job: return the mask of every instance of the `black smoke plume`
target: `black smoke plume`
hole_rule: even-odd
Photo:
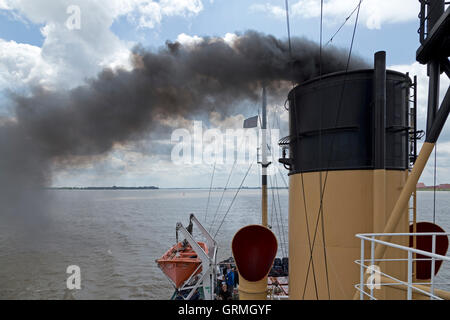
[[[106,154],[117,144],[122,144],[142,138],[143,134],[158,128],[158,121],[180,116],[190,118],[213,111],[227,114],[242,101],[258,100],[262,83],[267,86],[272,95],[281,99],[285,98],[291,82],[301,82],[319,75],[319,46],[309,40],[294,38],[292,44],[292,59],[289,52],[287,43],[272,36],[250,31],[238,36],[231,45],[220,38],[204,38],[202,42],[188,45],[170,42],[155,52],[148,51],[141,47],[135,48],[132,57],[133,71],[106,69],[83,85],[69,91],[49,91],[42,88],[34,88],[31,96],[13,96],[15,119],[0,122],[0,209],[3,214],[37,210],[30,196],[38,190],[51,184],[51,168],[54,163],[70,163],[76,159],[87,159]],[[323,52],[321,69],[324,74],[344,70],[347,63],[348,51],[327,47]],[[367,67],[360,58],[352,58],[351,68]]]

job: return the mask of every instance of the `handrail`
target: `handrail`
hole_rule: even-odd
[[[382,233],[358,234],[355,236],[361,240],[361,259],[354,262],[360,266],[360,283],[354,286],[359,292],[361,301],[366,296],[375,301],[374,288],[372,283],[365,283],[365,270],[369,271],[372,275],[376,274],[380,279],[383,275],[387,279],[394,281],[396,283],[384,283],[383,286],[394,286],[398,285],[406,287],[408,301],[413,299],[413,291],[418,292],[423,295],[427,296],[431,299],[443,299],[438,295],[448,297],[447,293],[441,290],[435,289],[435,269],[436,261],[450,261],[450,257],[435,253],[436,247],[436,237],[450,236],[450,233],[430,233]],[[388,237],[390,238],[398,236],[412,236],[416,237],[425,236],[432,237],[432,252],[421,250],[398,244],[376,239],[376,237]],[[384,262],[398,262],[407,261],[407,280],[404,281],[393,277],[375,268],[377,263]],[[417,283],[413,282],[413,261],[425,261],[423,260],[431,261],[431,276],[430,283]],[[408,253],[408,259],[377,259],[375,256],[375,244],[396,249],[402,250]],[[370,251],[370,258],[365,259],[365,241],[371,242]],[[413,254],[427,257],[429,258],[413,258]],[[367,286],[371,292],[366,292],[365,287]],[[370,266],[364,263],[370,262]],[[424,285],[430,284],[429,288]],[[434,294],[439,292],[439,295]]]
[[[388,236],[434,236],[432,235],[441,236],[446,236],[450,235],[450,233],[440,232],[427,232],[429,233],[423,232],[425,233],[377,233],[361,234],[357,234],[356,237],[369,237]]]
[[[405,250],[414,253],[430,257],[430,258],[434,258],[439,260],[450,261],[450,257],[437,254],[409,247],[388,242],[377,239],[370,237],[383,236],[446,236],[450,235],[450,233],[400,233],[396,234],[376,234],[356,235],[357,238],[365,240],[370,241],[390,247]]]

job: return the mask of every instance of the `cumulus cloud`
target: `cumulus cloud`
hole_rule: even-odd
[[[41,53],[41,48],[32,45],[16,43],[15,41],[7,41],[0,39],[0,87],[3,88],[7,87],[11,84],[19,84],[21,85],[32,84],[46,87],[46,80],[54,76],[55,70],[47,63],[43,60]]]
[[[176,41],[185,46],[194,46],[203,42],[204,40],[204,39],[198,36],[190,36],[184,33],[183,33],[179,35],[178,36],[176,40]]]
[[[112,12],[116,16],[127,16],[129,20],[135,22],[139,28],[153,28],[160,24],[164,17],[180,16],[187,18],[197,15],[204,9],[203,4],[201,0],[162,0],[158,1],[144,0],[109,0]]]
[[[250,8],[252,11],[257,12],[264,12],[274,17],[279,18],[284,18],[286,17],[286,13],[285,9],[277,5],[274,5],[270,3],[266,3],[264,4],[253,4]]]
[[[417,16],[419,11],[419,2],[415,0],[365,0],[361,7],[360,18],[368,29],[380,29],[382,24],[395,23],[399,23],[417,20]],[[360,0],[324,0],[324,18],[326,23],[340,23],[353,11],[358,4]],[[299,0],[290,6],[290,12],[293,17],[308,18],[315,18],[320,16],[320,1],[312,0]],[[254,4],[249,8],[255,12],[263,12],[276,18],[285,18],[285,8],[279,5],[279,1],[271,1],[264,4]]]
[[[16,64],[17,74],[26,74],[32,65],[35,70],[49,70],[50,72],[35,73],[42,78],[38,80],[28,77],[22,77],[22,81],[10,83],[9,89],[13,89],[23,83],[33,85],[34,81],[43,82],[52,87],[74,87],[88,77],[94,76],[102,67],[122,65],[126,66],[129,53],[129,46],[118,39],[109,29],[114,20],[114,15],[96,1],[78,1],[81,9],[81,22],[79,31],[67,28],[66,23],[70,16],[67,12],[67,8],[71,5],[73,1],[57,1],[43,0],[33,1],[5,0],[8,8],[32,23],[42,25],[41,32],[44,37],[44,41],[42,47],[31,46],[12,42],[0,42],[1,50],[10,52],[9,56],[17,53],[21,55],[28,55],[31,59],[25,64]],[[2,85],[15,74],[1,74]],[[2,55],[0,63],[8,63],[8,58]],[[16,48],[15,52],[9,51],[10,47]]]
[[[4,41],[0,41],[0,65],[4,67],[0,74],[0,89],[15,89],[25,84],[30,85],[38,84],[56,88],[69,88],[77,86],[87,78],[93,77],[102,69],[106,67],[115,68],[121,67],[128,69],[132,66],[129,60],[131,49],[136,43],[122,41],[110,29],[112,25],[119,17],[126,16],[140,28],[153,28],[159,25],[165,16],[177,16],[188,17],[196,15],[203,10],[202,0],[163,0],[159,1],[137,0],[113,0],[103,1],[81,0],[36,0],[32,1],[22,0],[0,0],[0,10],[11,13],[14,18],[24,20],[33,24],[42,25],[41,32],[44,37],[44,44],[40,47]],[[72,18],[73,12],[68,9],[72,6],[77,6],[80,10],[80,28],[72,29],[67,26],[68,19]],[[18,63],[12,60],[18,56]]]

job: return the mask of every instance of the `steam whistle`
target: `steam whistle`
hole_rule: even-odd
[[[278,245],[276,238],[272,231],[265,227],[260,225],[250,225],[239,230],[234,237],[232,241],[232,248],[233,256],[235,260],[239,275],[239,294],[240,300],[267,300],[267,291],[268,275],[270,271],[277,253]]]

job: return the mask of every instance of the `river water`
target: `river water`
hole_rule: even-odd
[[[187,224],[191,212],[204,222],[209,229],[214,221],[211,232],[216,233],[219,225],[224,221],[216,237],[219,244],[219,258],[227,258],[231,255],[230,248],[232,235],[243,226],[260,222],[260,190],[243,189],[237,198],[232,209],[225,218],[226,212],[237,190],[228,190],[218,211],[222,190],[213,190],[207,216],[206,211],[209,192],[205,190],[154,190],[132,191],[72,191],[60,190],[48,191],[51,198],[44,223],[22,229],[12,228],[6,224],[0,226],[0,299],[63,299],[68,297],[66,287],[67,267],[73,265],[79,266],[81,271],[82,289],[73,293],[72,298],[80,299],[169,299],[172,292],[171,286],[154,262],[175,242],[175,226],[178,221]],[[269,219],[280,242],[287,239],[287,216],[288,190],[269,191],[269,198],[276,200],[277,208],[281,205],[282,219],[274,215]],[[437,197],[437,223],[450,231],[450,192],[438,192]],[[418,209],[420,220],[424,221],[432,219],[433,192],[419,192]],[[439,281],[450,282],[450,273],[442,273]],[[279,257],[288,250],[284,244],[279,251]]]

